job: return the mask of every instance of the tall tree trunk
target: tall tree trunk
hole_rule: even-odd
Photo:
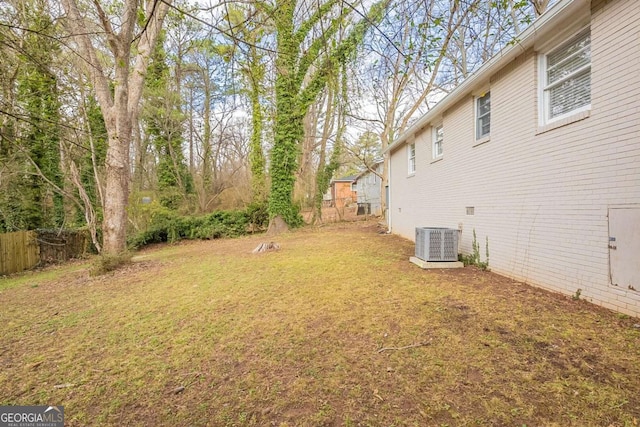
[[[127,107],[128,103],[128,80],[129,68],[123,65],[116,74],[116,84],[114,98],[114,103],[109,112],[109,120],[106,121],[108,134],[108,144],[106,160],[106,182],[104,206],[103,235],[103,251],[108,254],[115,254],[123,252],[126,248],[127,207],[129,191],[129,159],[132,127],[130,113]],[[116,60],[125,64],[129,61],[118,57]]]
[[[323,94],[317,102],[310,106],[303,120],[304,136],[301,146],[299,164],[296,174],[296,182],[294,190],[294,201],[298,202],[301,206],[306,206],[310,200],[310,195],[312,200],[312,193],[314,167],[313,164],[313,155],[314,151],[322,142],[318,141],[317,134],[320,115],[323,109],[326,100]]]
[[[334,172],[339,166],[339,158],[341,154],[342,138],[341,126],[344,120],[344,106],[347,100],[346,95],[346,86],[343,86],[342,99],[338,99],[338,87],[337,79],[332,75],[329,80],[327,86],[326,112],[324,125],[320,143],[318,167],[316,175],[313,199],[313,213],[311,221],[313,225],[322,221],[322,207],[324,195],[328,188]],[[338,124],[338,131],[333,145],[333,149],[328,165],[326,160],[327,154],[327,143],[336,126],[336,120]],[[342,67],[342,75],[344,75],[344,67]]]
[[[141,33],[134,37],[134,32],[139,15],[138,0],[125,0],[122,6],[123,13],[120,20],[122,24],[116,33],[109,17],[98,1],[92,2],[106,39],[105,43],[113,56],[113,61],[115,72],[115,81],[111,82],[100,61],[100,56],[85,28],[91,28],[96,24],[88,22],[88,18],[82,15],[76,0],[61,0],[67,16],[65,22],[79,49],[85,62],[85,71],[91,82],[103,116],[108,135],[108,146],[105,164],[106,176],[103,212],[103,252],[108,255],[118,254],[126,250],[127,205],[129,193],[130,151],[132,124],[138,115],[138,105],[142,94],[144,79],[151,54],[158,39],[162,24],[171,0],[163,2],[148,2],[144,11],[145,24]],[[134,44],[136,49],[135,57],[131,57]]]
[[[271,217],[280,216],[289,226],[294,226],[300,223],[299,215],[292,202],[293,191],[301,141],[304,135],[303,120],[304,113],[300,111],[297,98],[302,82],[297,79],[296,59],[299,55],[293,29],[295,2],[283,1],[277,5],[276,15],[277,47],[275,93],[277,114],[275,120],[275,128],[274,143],[271,153],[271,191],[269,201],[269,210]]]
[[[211,82],[209,76],[209,70],[203,70],[204,92],[203,133],[203,145],[202,166],[203,188],[203,193],[206,197],[211,188],[212,180],[212,167],[211,163],[212,159],[212,150],[211,111],[212,96],[211,91]]]
[[[251,175],[252,199],[256,202],[262,202],[266,200],[265,158],[262,145],[263,119],[264,121],[263,108],[260,101],[260,96],[264,72],[256,47],[251,45],[247,78],[250,88],[250,99],[252,111],[252,130],[250,142],[250,151],[249,155]],[[253,36],[251,40],[255,43],[257,37]]]
[[[266,197],[265,162],[265,158],[262,146],[263,115],[258,88],[252,86],[251,91],[252,119],[252,131],[250,143],[250,161],[251,177],[252,197],[254,201],[259,202],[264,201]]]

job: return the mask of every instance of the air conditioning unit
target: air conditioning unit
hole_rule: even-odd
[[[458,229],[423,227],[415,228],[416,238],[415,256],[420,259],[426,261],[458,261]]]

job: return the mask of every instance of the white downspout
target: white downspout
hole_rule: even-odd
[[[392,213],[391,204],[392,200],[391,183],[391,175],[392,177],[391,169],[391,165],[392,161],[391,160],[392,154],[393,153],[389,152],[388,171],[387,181],[388,189],[388,199],[386,204],[387,206],[387,216],[388,228],[387,232],[390,233],[392,232],[392,225],[391,221]],[[387,190],[385,187],[385,195],[386,197]]]

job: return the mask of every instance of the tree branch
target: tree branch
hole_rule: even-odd
[[[299,28],[295,33],[294,38],[299,46],[304,40],[315,25],[317,23],[337,4],[337,0],[330,0],[323,4],[318,8],[315,11]],[[343,14],[341,13],[339,18],[335,18],[334,21],[342,18]]]
[[[323,31],[320,37],[316,38],[302,55],[300,61],[297,75],[298,81],[302,82],[310,67],[317,59],[319,57],[321,49],[327,47],[328,40],[337,32],[343,19],[342,15],[341,17],[333,19],[329,27],[329,28]]]
[[[98,0],[93,0],[94,7],[95,7],[99,18],[103,28],[106,34],[108,41],[111,46],[111,48],[114,52],[118,52],[121,50],[121,46],[117,37],[117,36],[100,3]]]
[[[62,0],[63,6],[68,15],[65,21],[65,25],[75,40],[82,55],[84,61],[83,65],[87,70],[97,97],[101,106],[110,107],[113,105],[113,97],[111,94],[109,83],[98,57],[89,37],[89,33],[83,30],[84,26],[84,21],[79,12],[76,0]]]
[[[148,66],[151,53],[151,47],[155,45],[160,33],[163,21],[172,2],[171,0],[164,0],[156,7],[148,6],[146,11],[149,24],[146,29],[140,36],[140,40],[134,66],[130,79],[130,91],[128,101],[128,109],[130,114],[136,116],[138,106],[142,93],[144,87],[143,83]]]
[[[328,75],[328,71],[332,66],[341,65],[347,62],[348,57],[354,53],[368,30],[373,24],[381,19],[384,11],[390,2],[390,0],[383,0],[378,2],[371,7],[369,15],[355,25],[351,32],[323,62],[310,78],[310,83],[299,93],[297,101],[304,112],[315,99],[326,83]]]

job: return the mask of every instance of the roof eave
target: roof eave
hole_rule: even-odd
[[[489,78],[516,58],[534,45],[537,39],[553,31],[555,25],[562,21],[562,16],[589,3],[590,0],[561,0],[538,18],[528,28],[518,35],[512,44],[502,49],[488,61],[413,124],[395,141],[384,150],[384,155],[391,152],[405,143],[411,137],[436,119],[449,108],[473,91],[487,82]]]

